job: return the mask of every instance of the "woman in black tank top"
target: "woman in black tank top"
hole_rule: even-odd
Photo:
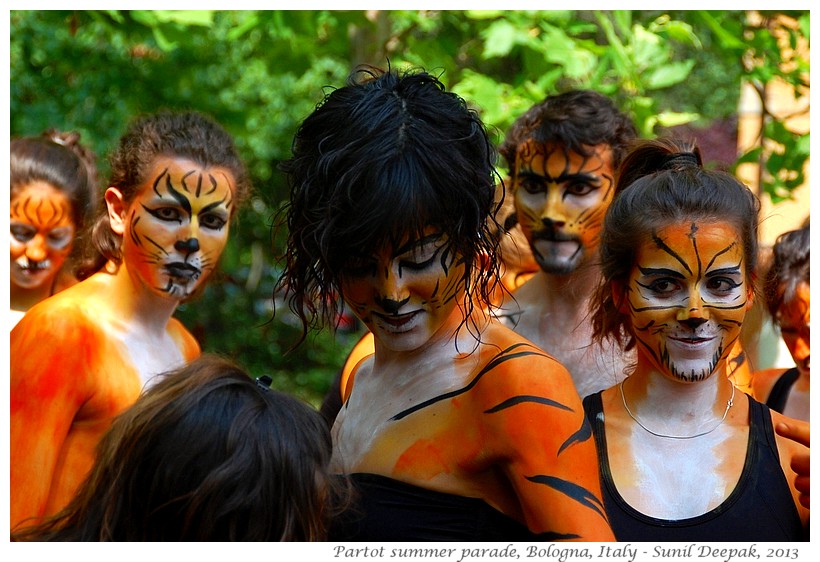
[[[593,322],[596,339],[613,338],[628,349],[636,347],[638,357],[624,382],[589,397],[584,404],[598,445],[605,509],[618,541],[784,541],[801,539],[808,528],[808,510],[800,503],[789,462],[809,453],[806,446],[775,434],[774,425],[786,419],[738,390],[728,374],[727,359],[755,297],[753,284],[757,252],[757,197],[730,174],[703,170],[700,150],[693,144],[665,139],[639,142],[622,162],[616,198],[608,211],[602,233],[601,256],[604,278],[594,301]]]

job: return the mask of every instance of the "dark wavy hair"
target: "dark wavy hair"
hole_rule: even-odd
[[[774,322],[779,324],[778,310],[784,302],[791,301],[794,297],[797,287],[802,281],[810,285],[810,225],[783,233],[777,239],[773,248],[772,262],[764,278],[763,290],[768,310]]]
[[[81,134],[74,131],[65,132],[54,129],[49,129],[38,136],[26,137],[12,139],[10,143],[10,194],[12,198],[23,188],[35,181],[41,181],[50,185],[67,196],[71,204],[72,218],[75,228],[75,232],[80,233],[93,214],[97,204],[99,188],[96,161],[96,156],[93,151],[80,142]]]
[[[162,112],[140,116],[133,120],[109,157],[111,171],[107,185],[121,190],[126,203],[132,202],[144,184],[156,158],[162,156],[187,158],[202,166],[219,166],[228,169],[232,174],[236,183],[235,202],[232,211],[235,216],[236,210],[249,195],[251,188],[250,178],[231,137],[218,123],[198,112]],[[121,237],[111,230],[106,203],[102,201],[92,228],[90,244],[86,249],[86,258],[77,275],[81,279],[85,278],[102,268],[109,259],[118,266],[121,262]]]
[[[620,311],[613,289],[613,281],[625,286],[636,259],[637,250],[653,233],[668,225],[685,221],[715,221],[733,226],[740,235],[744,253],[744,266],[747,278],[752,286],[755,278],[758,252],[758,226],[759,200],[749,188],[727,172],[704,170],[700,150],[694,142],[668,138],[637,141],[622,162],[617,181],[616,195],[606,214],[601,235],[600,253],[602,280],[593,298],[592,313],[593,337],[597,342],[610,337],[628,350],[634,346],[635,339],[629,328],[629,317]]]
[[[488,303],[498,277],[497,238],[493,234],[495,182],[500,179],[494,167],[495,150],[477,113],[459,96],[446,90],[438,78],[418,68],[402,72],[360,66],[349,78],[346,86],[331,91],[299,127],[293,142],[293,157],[281,165],[290,184],[290,202],[285,206],[288,233],[284,272],[276,288],[284,290],[291,310],[302,320],[302,342],[309,328],[333,323],[343,298],[341,281],[350,260],[390,245],[396,248],[404,236],[420,236],[425,227],[434,227],[447,237],[450,247],[466,265],[462,280],[466,323],[475,302]]]
[[[604,143],[612,148],[613,169],[617,169],[631,142],[637,138],[637,130],[630,116],[618,109],[609,97],[592,90],[571,90],[566,92],[547,97],[541,102],[533,106],[513,123],[499,148],[499,152],[505,160],[510,174],[514,174],[516,154],[520,145],[531,139],[540,144],[551,142],[561,145],[563,149],[585,156],[591,156],[590,147]]]
[[[334,514],[333,504],[345,488],[327,470],[333,448],[328,427],[315,409],[294,397],[261,386],[237,365],[218,356],[204,355],[181,369],[160,376],[160,380],[143,394],[132,407],[116,418],[98,446],[95,464],[73,501],[59,514],[41,525],[12,533],[12,540],[61,541],[300,541],[325,540],[328,521]]]

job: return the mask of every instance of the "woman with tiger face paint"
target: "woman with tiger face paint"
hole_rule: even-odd
[[[796,365],[791,369],[771,368],[754,373],[753,388],[755,398],[765,403],[772,409],[798,419],[809,421],[810,415],[810,227],[807,225],[801,228],[783,233],[777,239],[773,249],[773,261],[765,276],[764,289],[768,310],[775,324],[779,327],[782,338]]]
[[[130,125],[111,156],[111,177],[91,237],[96,252],[80,270],[82,281],[32,308],[11,333],[11,524],[32,523],[59,510],[69,501],[90,468],[96,444],[114,418],[132,404],[154,375],[183,365],[201,354],[197,341],[173,315],[178,305],[200,290],[218,262],[227,241],[230,220],[249,189],[248,177],[230,136],[219,125],[196,113],[160,113],[139,118]]]
[[[77,246],[76,241],[94,207],[97,185],[95,155],[79,143],[80,133],[49,130],[40,136],[12,139],[10,150],[10,282],[10,330],[27,311],[38,302],[77,282],[71,271],[73,251]]]
[[[595,298],[593,326],[596,339],[612,338],[626,349],[636,348],[637,362],[628,377],[618,385],[583,399],[599,450],[605,507],[618,541],[799,541],[808,527],[808,510],[802,506],[790,463],[808,455],[806,446],[775,433],[774,426],[793,422],[737,390],[728,377],[726,358],[738,337],[746,314],[753,302],[757,247],[758,200],[750,190],[727,173],[703,170],[699,148],[689,143],[665,139],[641,142],[624,158],[619,175],[620,188],[606,215],[601,238],[602,281]]]
[[[309,327],[334,321],[342,300],[372,332],[374,352],[359,363],[346,386],[344,402],[332,428],[334,470],[352,477],[361,502],[335,523],[330,540],[558,540],[605,541],[613,538],[601,505],[595,451],[579,398],[565,367],[502,324],[486,311],[498,279],[497,239],[490,224],[496,207],[494,152],[482,122],[460,97],[446,90],[437,78],[423,71],[383,71],[367,67],[353,73],[347,85],[332,92],[300,126],[293,145],[293,157],[284,165],[292,191],[286,219],[289,230],[286,268],[280,282],[292,309],[303,322],[303,340]]]

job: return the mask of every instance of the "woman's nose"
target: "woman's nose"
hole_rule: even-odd
[[[195,238],[190,238],[186,240],[177,240],[174,245],[174,248],[178,251],[186,254],[190,254],[195,252],[199,250],[200,248],[198,240]]]
[[[384,269],[381,282],[377,288],[377,293],[375,299],[376,304],[389,314],[396,314],[400,310],[402,306],[408,302],[410,297],[400,272],[397,268],[391,266]]]
[[[30,240],[26,246],[25,256],[31,261],[38,262],[45,260],[47,256],[47,250],[44,237],[40,234],[37,234],[34,238]]]

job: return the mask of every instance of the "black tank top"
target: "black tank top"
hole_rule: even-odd
[[[790,390],[800,374],[796,366],[783,372],[773,386],[766,401],[766,405],[773,410],[783,414]]]
[[[720,541],[753,542],[807,540],[787,481],[780,464],[769,409],[749,396],[750,426],[746,457],[741,476],[735,488],[721,505],[706,513],[695,517],[678,520],[664,520],[644,515],[628,505],[616,489],[609,465],[600,392],[584,398],[585,412],[592,426],[598,452],[604,505],[617,541],[685,542]]]
[[[527,527],[498,511],[479,498],[471,498],[425,489],[380,475],[364,473],[354,473],[349,476],[357,492],[358,499],[352,507],[332,522],[328,541],[335,541],[417,542],[430,541],[527,541],[544,540],[529,531]]]

